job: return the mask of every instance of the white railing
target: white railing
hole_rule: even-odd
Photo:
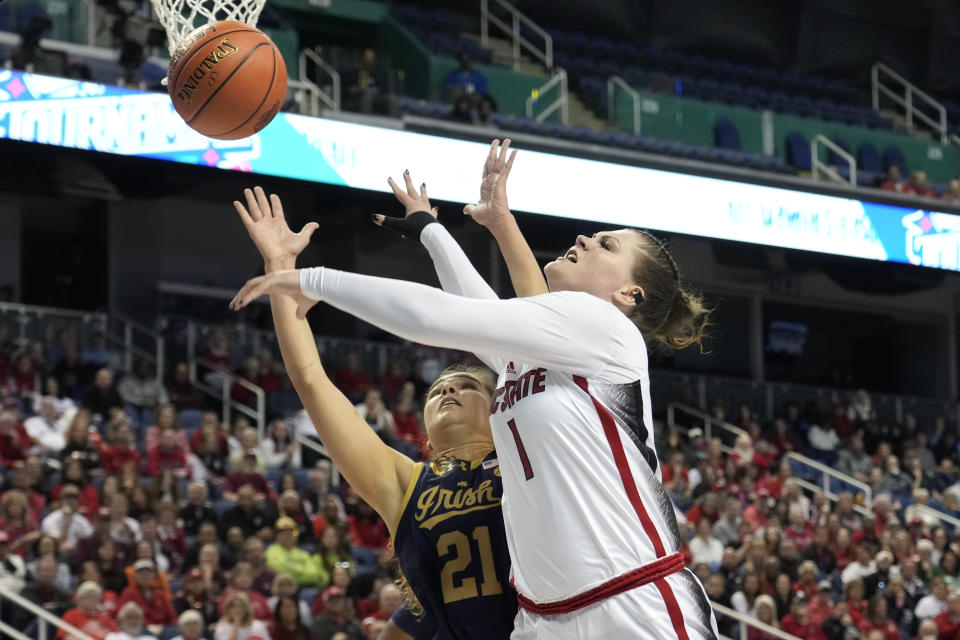
[[[857,187],[857,166],[855,158],[841,147],[822,134],[816,134],[810,143],[812,176],[815,180],[819,180],[821,173],[836,182],[847,183],[854,187]],[[848,163],[849,171],[849,179],[845,179],[834,167],[820,160],[820,149],[821,145],[831,150]]]
[[[867,514],[872,503],[872,491],[869,485],[853,477],[838,471],[829,466],[818,461],[790,451],[784,457],[789,460],[793,460],[802,465],[817,470],[821,475],[822,485],[819,486],[803,478],[795,478],[801,486],[811,491],[821,491],[830,501],[836,501],[838,495],[830,489],[830,479],[833,478],[847,485],[855,487],[864,494],[864,503],[868,507],[854,507],[862,513]]]
[[[48,626],[52,626],[64,632],[67,636],[77,640],[94,640],[89,635],[72,625],[64,621],[59,617],[51,613],[35,603],[4,587],[0,587],[0,602],[6,601],[17,605],[33,614],[36,618],[38,625],[38,640],[48,640],[54,636],[48,636]],[[25,635],[15,631],[9,634],[15,640],[23,640]],[[4,633],[9,633],[9,627],[4,624],[4,628],[0,629]]]
[[[254,421],[258,432],[258,439],[263,440],[265,433],[265,404],[266,396],[263,388],[205,359],[191,355],[188,361],[190,381],[196,387],[203,392],[222,402],[222,420],[229,423],[234,411],[242,414]],[[256,403],[255,407],[251,407],[234,399],[231,393],[234,383],[250,391],[254,395]],[[200,378],[197,373],[198,365],[207,369],[216,376],[217,382],[216,386]]]
[[[615,75],[608,78],[607,84],[608,118],[609,122],[616,124],[615,92],[618,87],[630,97],[632,102],[632,110],[633,122],[632,133],[635,135],[641,135],[641,98],[639,93],[635,90],[620,76]]]
[[[691,427],[678,424],[676,417],[678,412],[691,416],[702,422],[703,437],[709,442],[716,435],[720,436],[723,434],[716,434],[717,430],[732,435],[734,440],[741,435],[750,436],[748,432],[730,423],[712,416],[702,411],[678,402],[671,402],[667,408],[667,425],[685,435]],[[725,442],[722,446],[724,451],[728,453],[733,450]]]
[[[492,0],[495,6],[505,9],[510,15],[510,25],[503,19],[495,15],[490,9],[490,0],[481,0],[480,10],[481,16],[481,44],[485,47],[489,47],[489,33],[491,24],[498,28],[505,34],[510,36],[513,50],[513,71],[519,71],[521,56],[521,49],[525,50],[544,64],[545,68],[549,70],[553,68],[553,39],[545,30],[507,1],[503,0]],[[543,39],[543,48],[538,47],[521,34],[521,25],[524,25]]]
[[[912,504],[911,506],[916,510],[923,514],[928,514],[940,520],[945,525],[951,525],[954,527],[954,531],[960,531],[960,518],[951,515],[927,505],[919,504]]]
[[[543,85],[533,91],[526,101],[526,116],[540,122],[544,121],[559,110],[561,122],[565,125],[569,123],[568,108],[568,92],[567,75],[564,69],[556,67],[552,77]],[[534,115],[535,108],[543,96],[553,90],[557,91],[558,97],[551,101],[538,113]]]
[[[341,107],[341,79],[339,73],[313,50],[306,48],[299,53],[299,80],[290,84],[293,88],[298,89],[306,94],[305,99],[306,104],[300,103],[305,114],[313,116],[319,116],[321,112],[320,103],[324,104],[330,110],[339,111]],[[311,78],[317,76],[310,73],[310,63],[314,66],[315,73],[326,76],[329,80],[330,92],[326,92],[317,81]]]
[[[110,334],[115,341],[120,338],[124,356],[123,366],[125,371],[132,371],[135,357],[149,361],[156,369],[156,384],[161,387],[164,383],[165,361],[165,344],[163,336],[149,327],[121,314],[110,314],[108,321],[109,325],[113,330],[113,325],[119,324],[119,336],[111,330]],[[137,342],[147,345],[145,347],[138,346]]]
[[[748,636],[748,627],[752,627],[781,640],[800,640],[795,636],[785,632],[777,628],[740,613],[733,609],[712,601],[711,605],[715,612],[729,618],[735,619],[739,622],[740,630],[740,640],[746,640]]]
[[[942,104],[913,84],[882,63],[875,63],[871,70],[872,98],[872,106],[875,111],[879,111],[881,94],[888,98],[904,110],[907,128],[912,131],[915,129],[915,120],[919,120],[939,135],[941,143],[947,144],[948,140],[947,121],[946,110]],[[937,114],[937,120],[919,109],[914,104],[917,99],[932,108]],[[892,80],[893,88],[884,83],[884,79]]]

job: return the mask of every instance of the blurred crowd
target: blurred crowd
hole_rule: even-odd
[[[237,404],[253,404],[253,395],[237,376],[265,389],[267,426],[262,439],[250,419],[237,411],[224,423],[220,403],[194,386],[187,362],[176,362],[161,382],[149,361],[136,361],[124,372],[122,355],[102,333],[80,346],[69,331],[58,332],[48,344],[14,342],[0,323],[0,465],[0,583],[61,616],[97,640],[169,640],[374,639],[403,600],[385,523],[339,477],[330,462],[297,437],[315,433],[275,353],[239,351],[223,330],[208,332],[196,378],[218,390],[226,385]],[[960,518],[960,456],[955,430],[943,418],[923,425],[907,414],[902,424],[878,422],[868,393],[861,391],[830,408],[788,406],[768,424],[745,405],[733,412],[718,398],[711,413],[737,430],[714,429],[707,439],[702,422],[657,428],[663,483],[673,501],[684,542],[681,549],[712,600],[796,636],[819,640],[960,638],[960,549],[952,517]],[[338,386],[385,443],[421,459],[424,441],[419,402],[422,389],[448,364],[431,355],[415,363],[389,362],[381,375],[355,350],[326,358]],[[858,481],[830,480],[831,500],[822,490],[819,470],[787,455],[793,451]],[[38,622],[22,609],[4,600],[0,618],[28,631]],[[735,619],[719,615],[721,634],[740,640],[762,640],[773,636],[752,628],[744,638]]]

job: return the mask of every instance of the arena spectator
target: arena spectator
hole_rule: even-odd
[[[372,615],[375,619],[385,621],[390,620],[393,615],[403,602],[403,596],[399,587],[390,581],[381,585],[377,594],[378,609]]]
[[[354,514],[347,517],[352,545],[375,551],[385,548],[388,542],[388,534],[386,526],[381,517],[365,502],[358,499]]]
[[[887,615],[887,602],[883,595],[875,595],[869,601],[866,615],[859,625],[860,629],[866,634],[876,631],[880,632],[885,640],[900,640],[901,636],[897,626]]]
[[[65,445],[60,454],[61,465],[67,460],[78,460],[83,466],[86,472],[99,472],[102,468],[102,461],[99,450],[100,441],[99,434],[92,429],[90,412],[86,409],[79,409],[74,414],[67,429],[65,437]],[[92,432],[97,434],[96,441],[92,436]]]
[[[155,367],[144,359],[137,359],[131,371],[127,372],[117,387],[118,394],[125,405],[140,411],[153,408],[159,405],[166,405],[169,401],[167,391],[158,379]]]
[[[829,580],[820,580],[817,584],[817,589],[815,594],[810,600],[808,610],[810,622],[822,628],[824,622],[830,617],[835,605],[832,595],[832,586]]]
[[[488,93],[488,82],[485,76],[473,69],[471,57],[468,52],[464,51],[458,54],[459,66],[444,77],[444,95],[447,102],[453,102],[462,97],[466,98],[472,106],[478,106],[480,97]]]
[[[190,381],[188,363],[180,362],[174,366],[173,371],[166,383],[167,400],[180,411],[187,409],[199,410],[204,408],[205,401],[202,392]]]
[[[102,452],[103,466],[107,474],[118,475],[126,465],[132,464],[139,469],[141,457],[136,445],[132,429],[125,420],[117,423],[113,430],[113,437],[110,441],[110,445]]]
[[[960,593],[954,592],[949,594],[946,599],[946,608],[937,615],[935,619],[939,632],[939,638],[942,640],[955,640],[960,637]]]
[[[6,468],[13,468],[17,463],[26,459],[29,450],[33,443],[25,429],[18,419],[16,411],[5,408],[0,410],[0,463]]]
[[[9,551],[17,553],[22,556],[26,554],[27,550],[41,535],[39,524],[30,511],[25,492],[16,489],[5,492],[0,500],[0,530],[7,535],[9,542]]]
[[[200,617],[203,630],[211,630],[219,619],[220,613],[216,602],[207,589],[204,579],[203,570],[195,567],[188,572],[184,579],[182,591],[173,601],[174,610],[180,617],[181,625],[183,618],[183,614],[189,611],[196,612]]]
[[[772,597],[768,595],[762,595],[757,597],[755,606],[756,610],[756,617],[757,621],[778,629],[779,629],[779,624],[776,612],[776,605]],[[776,637],[755,627],[749,627],[747,640],[778,640]]]
[[[279,599],[275,608],[275,615],[272,628],[272,640],[311,640],[309,629],[303,622],[301,617],[300,604],[294,597],[284,596]]]
[[[81,402],[82,406],[90,410],[94,416],[99,415],[107,418],[112,408],[123,406],[123,402],[116,390],[113,383],[113,376],[110,370],[106,368],[101,368],[95,373],[93,385],[84,395]]]
[[[36,582],[41,562],[46,560],[53,561],[52,569],[56,586],[62,591],[71,593],[73,580],[69,566],[61,560],[60,549],[55,539],[48,535],[41,535],[34,546],[31,560],[26,565],[28,577],[31,582]]]
[[[275,419],[271,424],[266,438],[260,443],[260,453],[266,469],[296,469],[301,468],[301,461],[300,446],[290,428],[290,424],[285,419]]]
[[[312,614],[310,610],[310,606],[305,602],[297,598],[298,587],[292,576],[284,573],[277,573],[272,586],[272,594],[267,600],[268,605],[272,611],[276,612],[278,603],[281,599],[288,598],[292,598],[298,603],[299,615],[299,619],[302,624],[308,627],[312,624]]]
[[[236,526],[240,528],[245,538],[256,534],[265,529],[269,529],[271,525],[276,519],[276,514],[267,501],[258,502],[256,489],[251,484],[244,484],[236,490],[236,504],[223,514],[220,524],[221,535],[224,536],[229,529]]]
[[[157,444],[148,450],[146,472],[148,476],[156,477],[166,470],[170,470],[177,478],[189,477],[190,471],[187,461],[185,450],[178,441],[177,432],[174,428],[165,428],[160,431]]]
[[[899,459],[896,455],[889,455],[886,459],[884,465],[884,472],[880,487],[880,492],[889,494],[897,498],[906,498],[911,494],[912,488],[912,483],[911,478],[900,470]]]
[[[911,194],[923,197],[931,198],[936,197],[935,193],[928,185],[926,172],[918,170],[912,173],[910,182],[902,188],[902,192],[906,194]]]
[[[206,630],[207,626],[204,622],[202,615],[197,611],[193,609],[188,609],[180,613],[178,620],[178,628],[181,634],[174,637],[173,640],[205,640],[207,637]]]
[[[397,399],[394,405],[394,409],[392,413],[392,418],[397,436],[407,442],[419,445],[423,436],[420,421],[415,411],[414,403],[413,399],[405,395]]]
[[[225,589],[219,600],[219,612],[221,616],[224,614],[226,605],[232,595],[239,592],[246,595],[251,605],[254,617],[268,623],[272,617],[272,612],[265,597],[256,591],[252,590],[253,577],[252,568],[246,562],[239,562],[233,569],[231,573],[231,585]]]
[[[922,620],[919,626],[919,630],[917,636],[916,635],[917,640],[939,640],[940,636],[939,628],[935,620],[931,619]]]
[[[711,524],[710,519],[706,517],[701,517],[696,524],[696,533],[689,543],[689,547],[692,554],[694,564],[705,563],[713,567],[719,566],[723,552],[723,543],[711,535]]]
[[[829,533],[826,526],[818,526],[813,528],[811,542],[802,550],[801,557],[805,560],[809,560],[815,563],[820,574],[825,575],[832,574],[836,566],[836,557],[829,543]]]
[[[23,589],[25,585],[27,576],[26,566],[22,558],[18,555],[10,551],[10,543],[9,538],[6,532],[0,531],[0,586],[15,593],[20,593]]]
[[[63,620],[89,635],[95,640],[104,640],[108,634],[119,630],[112,617],[98,610],[98,605],[103,594],[102,588],[94,582],[86,581],[79,585],[74,596],[76,607],[68,610],[63,615]],[[62,629],[57,632],[57,638],[66,638],[66,632]]]
[[[217,522],[217,518],[211,504],[207,499],[208,493],[207,485],[203,482],[191,482],[187,490],[187,503],[178,511],[178,519],[182,524],[183,533],[187,536],[196,536],[202,522]]]
[[[126,603],[135,603],[142,611],[146,625],[176,625],[176,614],[173,608],[171,599],[163,589],[155,585],[157,575],[154,561],[146,559],[140,559],[133,564],[134,574],[133,580],[121,594],[119,605],[121,614]]]
[[[292,576],[299,586],[323,585],[330,579],[324,570],[306,551],[295,546],[297,527],[296,523],[290,518],[279,518],[275,524],[276,540],[267,550],[265,557],[267,566],[277,573],[286,573]]]
[[[887,170],[883,180],[880,185],[881,189],[903,193],[907,192],[904,184],[902,180],[901,171],[898,165],[890,165]]]
[[[25,598],[38,605],[48,612],[60,617],[72,606],[72,594],[69,590],[70,582],[70,575],[68,571],[66,589],[62,584],[58,584],[58,569],[60,565],[55,556],[47,555],[38,558],[31,574],[32,578],[28,582],[20,594]],[[24,629],[34,617],[33,613],[21,608],[13,618],[15,627]]]
[[[868,548],[859,544],[854,550],[855,558],[841,574],[841,580],[845,585],[855,580],[859,580],[876,572],[876,565]]]
[[[840,439],[838,434],[830,424],[826,423],[823,427],[818,424],[811,425],[807,434],[809,444],[813,451],[814,457],[827,464],[832,466],[836,461],[837,457],[837,449],[840,444]]]
[[[888,550],[884,549],[874,556],[874,562],[876,569],[874,573],[863,577],[865,593],[866,597],[871,598],[875,595],[883,595],[884,590],[894,572],[899,573],[899,569],[891,570],[893,566],[894,558],[893,554]]]
[[[352,612],[349,600],[341,587],[333,586],[326,588],[322,594],[324,605],[323,611],[314,618],[311,629],[311,636],[317,640],[332,640],[338,632],[345,633],[348,640],[366,640],[366,635],[361,625]]]
[[[389,444],[393,442],[396,432],[392,415],[386,408],[383,402],[381,392],[376,387],[370,387],[365,390],[362,403],[356,405],[357,412],[383,440]]]
[[[41,400],[38,414],[31,417],[24,421],[23,425],[33,442],[49,453],[58,454],[65,447],[64,429],[60,423],[56,405],[56,398],[46,396]]]
[[[812,622],[809,615],[809,601],[803,593],[797,593],[793,599],[789,613],[781,620],[780,629],[785,632],[793,635],[802,640],[827,640],[820,626]]]
[[[224,613],[214,628],[214,640],[272,640],[268,629],[265,623],[255,618],[251,604],[246,594],[242,592],[236,592],[228,598],[223,607]]]
[[[72,552],[80,539],[89,536],[93,533],[93,529],[89,522],[79,511],[79,491],[75,485],[66,485],[62,488],[60,506],[45,517],[41,525],[41,531],[55,539],[63,553]]]
[[[229,473],[223,487],[223,499],[236,501],[239,488],[248,484],[254,488],[257,502],[263,501],[270,493],[265,476],[257,470],[258,464],[256,452],[246,452],[241,455],[238,469]]]
[[[136,519],[129,515],[130,502],[126,494],[118,493],[111,497],[109,506],[110,520],[110,534],[115,541],[122,544],[133,545],[142,537],[140,526]]]
[[[930,582],[929,593],[921,598],[918,602],[915,608],[915,614],[918,619],[934,618],[946,610],[947,604],[948,589],[945,580],[941,577],[934,577]]]
[[[898,575],[892,575],[883,593],[887,604],[887,614],[894,623],[898,629],[912,630],[917,626],[914,611],[917,601],[914,597],[907,593],[904,587],[904,582],[902,577]]]
[[[326,496],[330,490],[330,484],[331,466],[329,461],[323,460],[307,472],[306,486],[302,493],[302,510],[311,521],[320,514]]]

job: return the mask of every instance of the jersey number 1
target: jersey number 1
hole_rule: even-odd
[[[516,424],[514,419],[510,419],[507,424],[511,431],[515,442],[525,475],[525,479],[528,480],[532,479],[534,475],[531,464],[522,441]]]

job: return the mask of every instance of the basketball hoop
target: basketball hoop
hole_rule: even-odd
[[[189,39],[191,33],[207,24],[225,20],[233,20],[255,27],[266,0],[151,0],[158,20],[166,30],[169,51],[172,57],[178,47]]]

